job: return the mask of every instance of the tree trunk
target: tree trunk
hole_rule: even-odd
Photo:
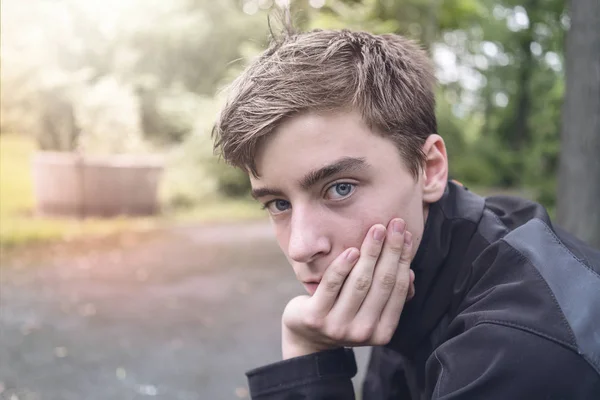
[[[596,0],[571,0],[570,5],[571,27],[566,37],[566,91],[562,114],[560,163],[559,168],[557,202],[557,223],[596,248],[600,248],[600,2]]]
[[[529,18],[529,25],[528,29],[517,34],[519,42],[519,47],[517,52],[520,56],[520,63],[517,77],[518,93],[514,110],[515,113],[512,127],[509,132],[509,146],[516,151],[521,151],[531,143],[531,128],[528,122],[531,111],[531,82],[535,67],[535,61],[530,49],[534,38],[534,21],[533,16],[540,6],[538,0],[529,0],[523,3]]]

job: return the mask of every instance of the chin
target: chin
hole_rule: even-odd
[[[303,285],[308,294],[311,296],[315,293],[319,284],[319,283],[314,282],[316,283],[303,283]]]

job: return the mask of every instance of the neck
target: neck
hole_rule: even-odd
[[[405,305],[395,336],[390,343],[391,347],[405,354],[410,353],[420,341],[426,338],[450,308],[453,290],[458,274],[458,268],[465,263],[471,238],[475,232],[483,210],[483,199],[450,182],[440,201],[424,206],[425,226],[423,236],[411,266],[415,274],[415,297]]]

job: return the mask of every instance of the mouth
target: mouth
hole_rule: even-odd
[[[320,282],[316,281],[312,281],[308,282],[303,282],[303,285],[306,290],[311,296],[315,293]]]

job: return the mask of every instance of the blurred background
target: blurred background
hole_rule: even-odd
[[[595,202],[600,195],[600,15],[597,0],[580,0],[569,7],[566,0],[170,0],[3,0],[1,4],[0,238],[0,399],[9,399],[224,399],[249,398],[243,371],[279,358],[279,318],[287,300],[301,291],[273,239],[265,213],[248,197],[249,183],[246,175],[223,164],[213,154],[210,132],[226,86],[269,42],[268,16],[277,8],[290,7],[297,28],[363,29],[376,33],[399,33],[420,41],[432,57],[438,70],[437,111],[439,130],[448,147],[452,176],[480,194],[516,194],[540,201],[561,224],[591,244],[600,247],[600,211]]]

